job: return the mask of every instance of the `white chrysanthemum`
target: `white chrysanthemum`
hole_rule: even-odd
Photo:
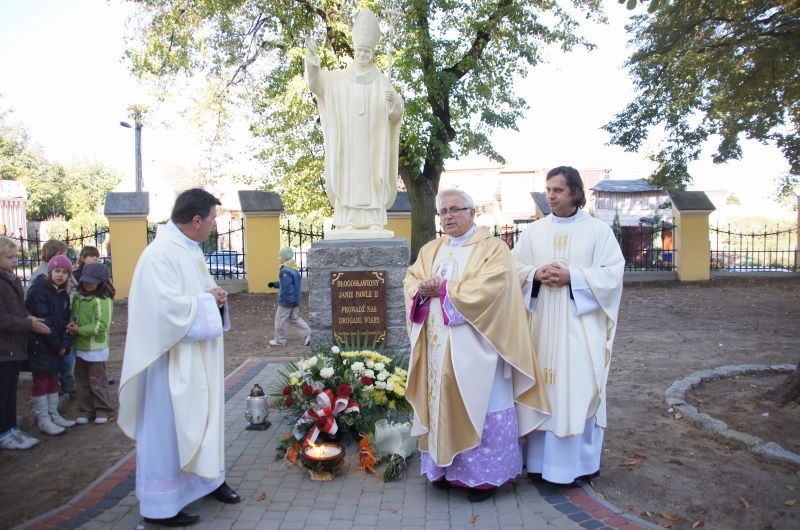
[[[384,381],[388,378],[390,374],[386,371],[385,370],[378,373],[377,378],[380,381]]]
[[[359,361],[352,363],[351,369],[355,372],[359,372],[364,371],[365,367],[364,363]]]
[[[332,346],[331,349],[331,353],[335,354],[339,354],[340,352],[340,348],[337,346]]]
[[[381,362],[378,362],[374,364],[374,369],[378,371],[380,371],[384,370],[385,366],[385,364]]]
[[[390,381],[385,383],[385,389],[390,392],[394,391],[394,386]]]
[[[323,379],[327,379],[333,376],[334,374],[334,369],[331,367],[326,366],[320,370],[320,375]]]

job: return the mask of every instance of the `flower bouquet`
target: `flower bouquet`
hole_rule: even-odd
[[[289,363],[278,371],[278,379],[270,394],[274,399],[272,406],[278,409],[292,425],[292,435],[284,440],[278,451],[278,459],[295,452],[291,450],[296,443],[313,443],[319,439],[334,438],[345,443],[374,435],[376,423],[382,420],[398,423],[407,423],[412,409],[405,398],[407,372],[402,366],[402,358],[387,355],[373,348],[347,345],[336,345],[316,351],[313,356]]]

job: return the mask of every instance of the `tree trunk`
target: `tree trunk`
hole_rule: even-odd
[[[800,400],[800,360],[794,371],[780,384],[775,388],[765,393],[764,397],[775,402],[780,406],[784,406],[794,400]]]
[[[436,238],[435,211],[435,199],[438,192],[438,179],[435,179],[435,183],[429,179],[421,177],[416,179],[409,179],[412,185],[407,187],[408,194],[411,205],[412,236],[411,245],[411,263],[415,262],[420,248],[426,243]]]

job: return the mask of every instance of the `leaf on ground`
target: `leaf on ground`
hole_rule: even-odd
[[[794,506],[797,504],[798,500],[797,498],[791,498],[793,499],[789,499],[784,502],[784,505],[789,506]]]
[[[743,497],[741,497],[740,496],[739,501],[745,509],[749,509],[751,506],[749,502]]]
[[[796,489],[795,486],[791,485],[786,485],[786,488],[792,491],[794,491]]]
[[[631,458],[638,458],[642,459],[647,458],[646,454],[644,453],[637,452],[633,452],[629,454],[630,459]]]
[[[388,508],[388,511],[391,513],[397,513],[398,509],[396,508]]]
[[[262,501],[265,500],[266,496],[266,494],[265,492],[262,492],[258,495],[257,499],[258,501]]]
[[[674,521],[685,520],[685,518],[681,516],[667,513],[668,512],[660,512],[659,515],[663,518],[669,521]]]
[[[630,460],[619,465],[622,467],[624,467],[628,470],[632,470],[634,466],[638,465],[639,461],[634,460]]]
[[[693,529],[699,528],[704,526],[704,520],[700,519],[700,520],[695,521],[692,526]]]
[[[471,524],[475,525],[477,522],[479,516],[476,514],[474,515],[472,515],[470,520],[471,522]]]
[[[674,419],[678,420],[682,420],[684,416],[681,411],[676,411],[674,414]]]

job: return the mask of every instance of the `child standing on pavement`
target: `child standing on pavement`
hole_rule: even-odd
[[[71,262],[66,256],[58,254],[49,260],[47,267],[47,275],[37,277],[33,282],[28,292],[25,306],[32,315],[43,319],[50,330],[49,333],[30,333],[28,337],[29,364],[32,372],[32,404],[40,431],[46,434],[55,435],[63,433],[66,427],[75,426],[74,421],[64,419],[58,412],[59,396],[58,397],[59,373],[63,367],[63,357],[71,351],[72,337],[67,331],[70,314],[70,300],[68,292],[68,282],[72,272]]]
[[[49,329],[42,320],[28,315],[25,309],[22,283],[13,272],[16,265],[18,248],[15,241],[5,236],[0,236],[0,449],[9,450],[19,450],[28,449],[39,443],[39,440],[19,430],[17,423],[17,398],[18,376],[27,358],[25,346],[26,334],[31,331],[39,333],[49,333]]]
[[[285,345],[287,341],[286,332],[288,322],[298,328],[304,339],[304,345],[310,344],[310,328],[299,314],[299,308],[301,301],[301,279],[298,266],[294,260],[294,250],[290,247],[285,247],[280,250],[279,257],[280,265],[279,282],[270,282],[269,286],[279,288],[278,303],[275,318],[275,337],[268,343],[273,346]]]
[[[79,412],[76,422],[80,424],[88,424],[92,419],[96,425],[108,422],[114,410],[108,395],[108,380],[106,370],[106,363],[109,357],[109,332],[113,311],[113,289],[109,288],[109,272],[106,266],[98,262],[86,263],[83,269],[77,291],[72,304],[72,319],[67,329],[73,336],[73,344],[76,356],[75,373]]]

